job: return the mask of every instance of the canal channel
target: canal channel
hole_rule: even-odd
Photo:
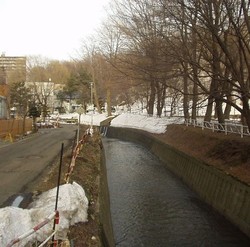
[[[232,247],[241,246],[239,247],[250,246],[250,239],[223,217],[202,201],[196,193],[195,193],[178,178],[167,169],[159,159],[142,146],[134,143],[104,137],[102,140],[105,152],[110,200],[111,213],[115,242],[118,247],[135,247],[144,246],[149,247],[194,246]]]

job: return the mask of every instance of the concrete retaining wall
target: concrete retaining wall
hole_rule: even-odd
[[[113,231],[111,218],[110,207],[109,193],[108,186],[106,168],[106,162],[104,150],[102,149],[101,157],[100,174],[100,196],[99,200],[100,204],[100,221],[101,233],[102,243],[104,247],[114,247],[115,245]]]
[[[241,182],[230,176],[182,152],[162,142],[146,132],[133,129],[108,127],[107,136],[112,138],[116,138],[141,144],[161,159],[171,171],[177,175],[196,192],[199,194],[202,199],[222,214],[243,232],[250,237],[250,186]]]

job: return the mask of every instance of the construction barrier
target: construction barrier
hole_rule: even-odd
[[[6,247],[10,247],[26,238],[34,233],[43,227],[47,224],[53,219],[55,219],[56,226],[55,231],[39,246],[44,246],[45,243],[53,236],[54,236],[57,231],[57,229],[59,222],[59,213],[57,210],[50,215],[42,222],[40,223],[36,226],[31,229],[27,232],[12,240]],[[54,247],[58,246],[57,245],[57,240],[54,244]]]
[[[69,183],[69,179],[71,174],[72,174],[76,161],[76,159],[78,156],[83,145],[86,141],[88,137],[93,135],[93,130],[89,129],[88,129],[82,137],[81,139],[76,145],[73,151],[73,152],[70,164],[69,163],[68,171],[65,176],[65,182],[68,183]]]

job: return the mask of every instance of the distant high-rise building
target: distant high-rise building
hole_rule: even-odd
[[[17,56],[11,57],[13,56],[5,56],[4,52],[0,57],[0,84],[9,84],[15,82],[27,81],[26,80],[26,57]]]

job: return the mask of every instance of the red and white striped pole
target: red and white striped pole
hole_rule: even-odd
[[[57,218],[58,218],[58,222],[57,224],[59,223],[59,213],[60,212],[56,211],[54,212],[46,218],[45,219],[45,220],[34,227],[25,233],[14,239],[5,247],[10,247],[17,243],[26,238],[40,229],[51,221],[54,217]]]
[[[55,225],[54,232],[57,232],[58,228],[59,220],[59,211],[57,210],[55,215],[54,222]],[[54,240],[53,247],[57,247],[58,245],[58,240],[53,238],[52,239]]]

